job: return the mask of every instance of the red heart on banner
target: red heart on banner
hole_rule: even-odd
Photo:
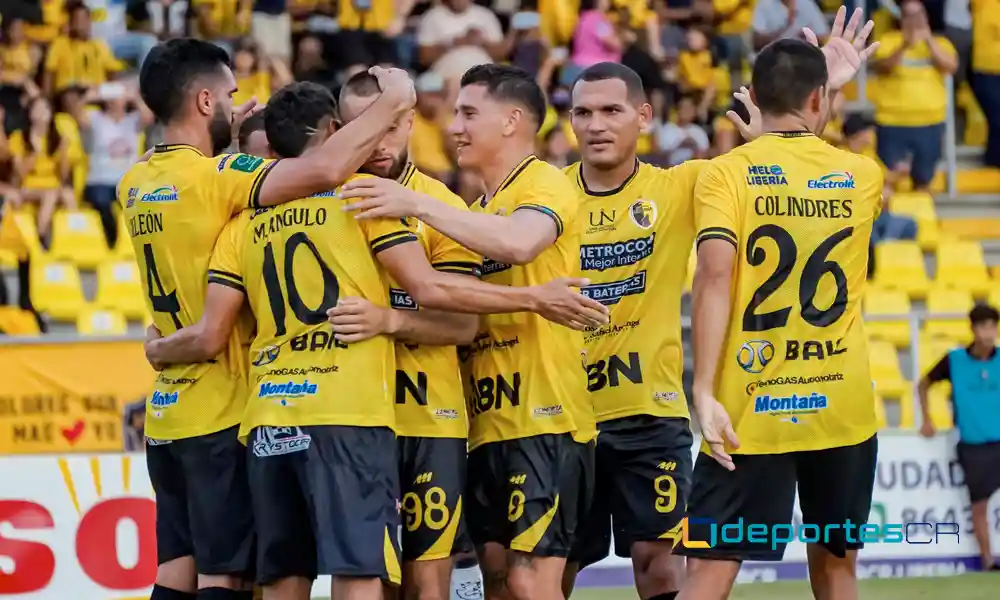
[[[70,445],[74,445],[83,433],[85,425],[84,420],[77,420],[71,428],[62,428],[61,431],[62,435]]]

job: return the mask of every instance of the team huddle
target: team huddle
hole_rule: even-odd
[[[147,465],[156,496],[158,572],[151,600],[250,599],[255,583],[268,600],[305,600],[317,575],[333,575],[332,598],[366,600],[394,597],[445,600],[451,594],[453,570],[477,556],[488,600],[568,599],[577,572],[614,552],[631,560],[641,600],[725,600],[743,560],[780,560],[784,549],[771,543],[688,543],[708,538],[684,523],[789,523],[797,487],[805,521],[823,526],[868,519],[876,456],[874,401],[860,307],[871,227],[880,209],[882,173],[873,162],[820,141],[832,98],[874,49],[865,45],[871,26],[842,9],[823,49],[812,39],[779,41],[762,51],[755,64],[747,144],[720,158],[661,170],[636,159],[637,139],[653,120],[640,78],[621,64],[601,63],[584,70],[573,87],[571,118],[582,160],[562,171],[532,155],[546,107],[544,93],[526,72],[500,64],[474,67],[463,76],[451,126],[459,168],[480,178],[485,194],[470,205],[407,161],[415,88],[406,72],[375,67],[346,81],[338,99],[318,84],[294,83],[276,93],[261,113],[231,106],[235,83],[225,52],[209,43],[184,38],[159,45],[144,62],[139,84],[144,101],[165,128],[164,142],[123,177],[118,191],[153,316],[145,351],[159,375],[147,405]],[[835,535],[810,548],[810,573],[816,599],[856,598],[853,565],[860,542]],[[705,443],[695,466],[683,374],[681,300],[692,246],[699,250],[693,288],[694,406]],[[240,154],[224,154],[238,126]]]

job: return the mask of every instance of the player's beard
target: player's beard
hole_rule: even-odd
[[[383,172],[379,172],[379,170],[370,168],[366,166],[362,166],[358,172],[369,174],[388,179],[397,180],[403,172],[408,162],[408,149],[404,148],[397,156],[393,158],[393,162],[387,171]]]
[[[213,156],[221,154],[232,142],[232,115],[227,117],[226,113],[221,106],[216,105],[216,109],[209,126],[209,130],[213,152]]]

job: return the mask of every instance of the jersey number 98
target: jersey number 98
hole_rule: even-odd
[[[417,530],[423,523],[428,528],[435,531],[443,529],[448,523],[450,519],[450,513],[447,503],[446,493],[440,486],[435,486],[428,489],[425,493],[423,499],[415,492],[409,492],[404,495],[401,502],[401,508],[405,516],[405,525],[407,530],[411,532]]]
[[[315,245],[304,232],[296,232],[287,238],[285,242],[282,273],[287,294],[287,306],[298,320],[305,325],[315,325],[327,321],[326,312],[337,304],[339,293],[339,284],[335,274],[324,261]],[[323,295],[319,307],[311,308],[306,306],[298,290],[293,273],[295,252],[301,247],[305,247],[314,257],[319,267],[323,283]],[[286,320],[286,306],[272,244],[269,240],[264,249],[263,277],[274,322],[276,336],[281,337],[287,333]]]
[[[846,227],[833,234],[820,243],[805,262],[799,283],[799,300],[802,318],[811,325],[817,327],[826,327],[837,321],[845,313],[848,299],[848,282],[843,268],[836,262],[828,260],[829,254],[838,244],[851,237],[854,227]],[[779,225],[765,224],[754,230],[747,239],[746,257],[749,264],[756,267],[764,264],[768,252],[758,243],[765,238],[773,240],[778,249],[778,263],[774,271],[753,295],[743,314],[743,331],[750,332],[766,331],[786,326],[791,312],[790,306],[766,313],[756,313],[756,309],[784,284],[796,263],[798,250],[794,239],[790,233]],[[827,274],[833,276],[836,287],[836,296],[829,308],[821,309],[815,305],[815,299],[821,279]]]

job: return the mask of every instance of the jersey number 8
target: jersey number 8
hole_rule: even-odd
[[[820,243],[805,262],[799,284],[799,300],[802,318],[811,325],[820,328],[830,326],[845,313],[848,299],[847,278],[843,269],[838,263],[827,259],[829,254],[838,244],[851,237],[854,227],[847,227],[836,232]],[[785,307],[768,313],[755,313],[756,309],[784,284],[796,262],[798,250],[794,239],[788,231],[776,224],[765,224],[754,230],[747,239],[746,257],[749,264],[756,267],[764,264],[767,253],[758,243],[763,237],[774,241],[778,250],[778,263],[774,271],[753,295],[743,314],[743,331],[750,332],[766,331],[786,326],[791,312],[791,307]],[[836,286],[836,297],[827,309],[820,309],[815,304],[815,299],[821,279],[827,274],[833,275]]]
[[[283,271],[285,287],[287,291],[287,305],[298,320],[305,325],[315,325],[327,321],[326,312],[337,304],[339,293],[339,284],[336,276],[323,259],[315,245],[304,232],[296,232],[285,240]],[[295,253],[302,245],[309,250],[319,266],[323,283],[323,296],[319,306],[313,309],[306,306],[298,290],[293,274],[293,268]],[[263,277],[275,326],[275,335],[281,337],[287,333],[286,322],[286,306],[272,244],[269,240],[264,249]]]

